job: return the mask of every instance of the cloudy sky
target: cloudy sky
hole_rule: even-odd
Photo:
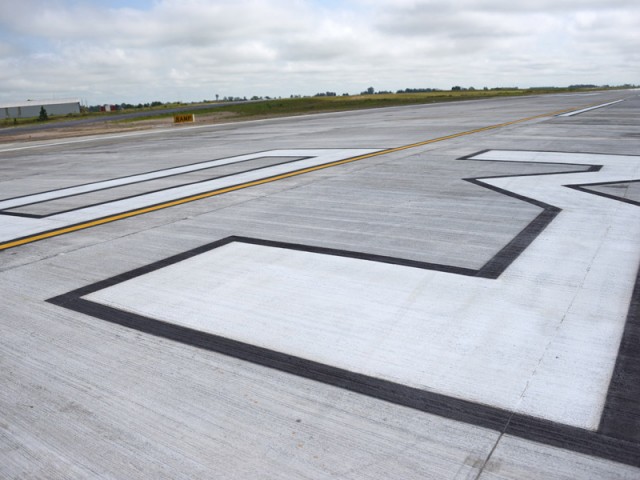
[[[640,83],[640,0],[460,0],[448,2],[425,0],[0,0],[0,103],[27,99],[77,97],[89,104],[160,101],[192,101],[229,96],[284,96],[328,91],[358,93],[371,85],[377,90],[396,90],[405,88],[467,86],[565,86],[578,83],[611,84]]]

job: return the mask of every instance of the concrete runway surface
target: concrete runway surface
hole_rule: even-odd
[[[640,478],[640,98],[638,90],[498,99],[382,109],[54,141],[0,145],[0,286],[3,300],[0,321],[0,479],[123,478],[415,479]]]

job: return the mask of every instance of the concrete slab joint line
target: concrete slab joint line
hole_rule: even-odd
[[[640,210],[636,204],[589,192],[587,186],[640,180],[639,156],[491,150],[469,155],[466,160],[538,163],[567,165],[567,170],[559,173],[474,178],[467,181],[541,207],[541,214],[478,271],[365,253],[237,236],[229,237],[51,299],[51,303],[154,335],[214,351],[416,409],[495,430],[523,438],[640,467],[640,404],[631,397],[639,391],[638,359],[639,312]],[[252,296],[243,295],[245,285],[252,285]],[[575,166],[589,166],[587,170],[575,171]]]
[[[0,200],[0,251],[76,231],[226,193],[364,159],[427,145],[476,133],[492,130],[565,112],[561,111],[542,114],[516,120],[474,129],[398,147],[383,149],[319,149],[275,150],[210,161],[99,182],[9,199]],[[15,209],[37,203],[131,184],[239,162],[254,160],[262,156],[283,156],[306,157],[298,160],[263,168],[251,169],[235,174],[187,185],[159,190],[103,203],[86,205],[82,207],[47,215],[16,212]]]

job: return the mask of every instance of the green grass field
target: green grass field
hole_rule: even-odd
[[[373,94],[367,95],[307,97],[299,98],[274,99],[248,102],[238,102],[225,106],[191,111],[187,109],[184,113],[193,113],[197,115],[226,112],[234,114],[229,119],[245,120],[255,118],[286,116],[324,112],[353,110],[397,106],[492,98],[499,97],[507,97],[574,92],[582,92],[604,89],[587,89],[551,88],[545,89],[537,88],[535,89],[489,90],[443,91],[422,93]],[[144,119],[170,117],[171,113],[162,115],[159,111],[158,114]],[[135,122],[143,119],[130,119],[126,122]]]
[[[287,116],[320,112],[341,111],[418,104],[477,99],[507,96],[518,96],[529,95],[533,93],[545,93],[544,91],[514,90],[486,91],[461,91],[457,92],[449,91],[422,93],[357,95],[351,96],[311,97],[279,99],[274,99],[251,102],[238,102],[230,105],[201,110],[188,111],[184,113],[193,113],[197,115],[226,112],[233,113],[236,118],[240,119],[261,118],[275,116]],[[147,118],[160,118],[171,115],[158,114]],[[126,122],[140,120],[138,119],[131,119]]]

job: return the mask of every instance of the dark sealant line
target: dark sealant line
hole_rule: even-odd
[[[7,210],[0,210],[0,215],[14,216],[18,217],[33,218],[37,219],[44,218],[40,215],[31,214],[27,213],[15,212]]]

